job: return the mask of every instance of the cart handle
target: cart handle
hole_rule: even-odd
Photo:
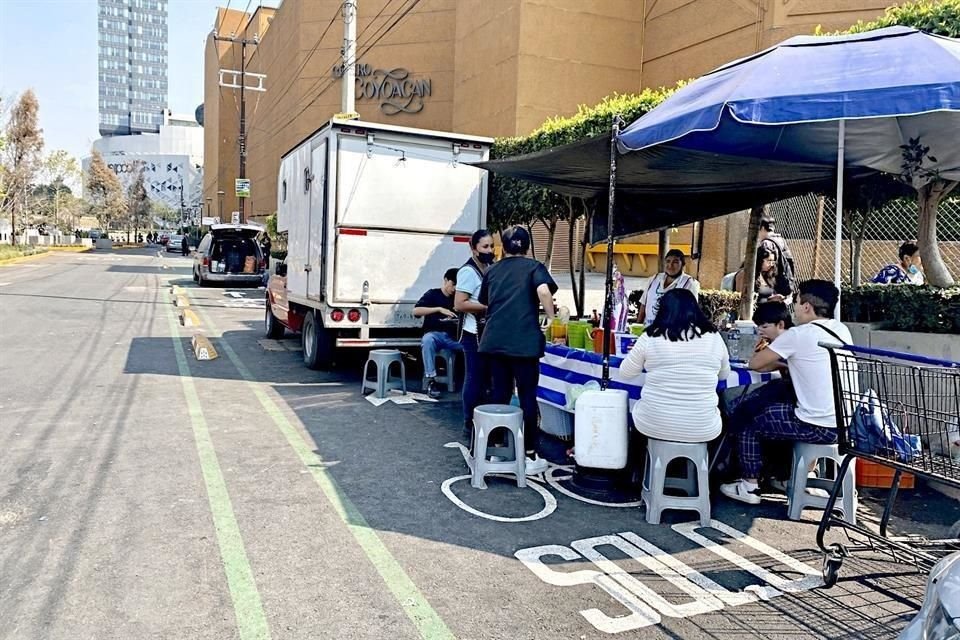
[[[900,359],[921,364],[960,369],[960,362],[939,359],[926,356],[909,353],[851,345],[842,346],[832,342],[820,342],[818,345],[833,352],[838,351],[845,351],[868,355]]]

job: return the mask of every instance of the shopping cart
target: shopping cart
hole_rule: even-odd
[[[827,587],[835,585],[843,559],[856,551],[884,552],[898,562],[913,563],[920,572],[928,572],[939,559],[953,551],[960,550],[960,539],[931,540],[921,536],[887,536],[887,528],[903,472],[960,488],[960,452],[956,443],[960,438],[960,363],[877,349],[821,343],[829,351],[837,421],[839,451],[844,457],[818,529],[817,542],[824,554],[823,577]],[[844,477],[855,457],[890,467],[895,471],[877,532],[859,524],[850,524],[834,511]],[[834,527],[843,528],[848,543],[824,543],[825,533]]]

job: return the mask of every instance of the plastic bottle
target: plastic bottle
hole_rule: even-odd
[[[740,361],[740,331],[736,328],[731,328],[728,333],[727,343],[728,347],[729,357],[731,361]]]

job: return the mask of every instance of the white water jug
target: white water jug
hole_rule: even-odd
[[[584,391],[577,399],[575,409],[575,458],[578,465],[589,468],[608,469],[621,469],[626,466],[628,447],[628,393],[624,390],[609,389]]]

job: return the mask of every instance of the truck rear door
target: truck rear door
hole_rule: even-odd
[[[445,269],[462,265],[470,256],[468,236],[485,224],[486,173],[465,163],[484,160],[485,150],[479,145],[458,145],[448,140],[394,133],[376,132],[369,136],[338,134],[337,183],[335,191],[335,259],[332,293],[336,303],[360,303],[365,281],[369,287],[369,302],[374,303],[414,303],[426,289],[438,287]]]

